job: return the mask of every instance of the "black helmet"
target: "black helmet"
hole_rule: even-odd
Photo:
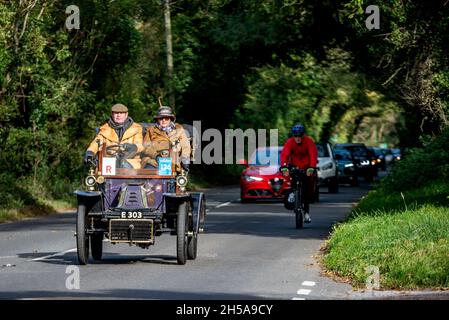
[[[301,136],[303,136],[305,132],[305,128],[304,125],[300,124],[297,124],[293,126],[291,131],[293,136],[303,137]]]

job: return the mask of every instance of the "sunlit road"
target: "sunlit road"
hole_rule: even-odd
[[[338,283],[322,275],[315,257],[334,223],[343,219],[352,207],[368,190],[368,186],[362,184],[359,188],[341,187],[339,194],[328,194],[324,188],[320,195],[320,202],[312,205],[312,223],[301,230],[295,229],[293,212],[285,210],[282,204],[270,202],[247,204],[238,203],[239,189],[235,187],[212,189],[206,192],[208,211],[204,233],[199,236],[198,259],[188,261],[184,267],[176,264],[175,236],[165,235],[156,238],[156,245],[147,250],[129,246],[105,244],[104,261],[79,267],[80,277],[80,288],[75,288],[69,277],[73,274],[72,266],[77,264],[74,233],[75,225],[75,213],[60,214],[38,219],[0,225],[0,299],[21,299],[25,298],[44,299],[176,299],[184,300],[213,299],[349,299],[362,297],[354,294],[350,285]]]

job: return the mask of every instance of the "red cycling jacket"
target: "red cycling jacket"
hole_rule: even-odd
[[[301,169],[306,169],[310,167],[316,168],[317,164],[317,160],[318,154],[316,146],[312,138],[305,135],[302,138],[301,144],[297,144],[293,136],[287,140],[284,145],[280,156],[280,160],[281,166],[283,165],[290,164]]]

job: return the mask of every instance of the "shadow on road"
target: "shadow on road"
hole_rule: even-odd
[[[144,254],[126,255],[107,251],[101,261],[95,261],[90,258],[89,263],[92,264],[112,265],[140,263],[146,263],[166,265],[178,265],[176,255],[152,255]],[[69,252],[64,254],[35,261],[35,262],[59,265],[78,265],[77,252]],[[19,258],[30,259],[34,259],[58,254],[58,252],[41,252],[37,253],[21,253],[17,255]]]
[[[10,300],[19,299],[39,299],[43,300],[50,299],[83,299],[81,300],[90,299],[134,299],[147,299],[170,300],[255,300],[265,300],[266,298],[248,294],[231,294],[208,292],[201,293],[195,292],[167,291],[139,289],[117,289],[111,290],[97,290],[93,292],[83,292],[78,290],[56,291],[37,290],[35,291],[23,291],[19,292],[13,291],[4,291],[0,292],[0,299],[6,299]],[[158,304],[162,304],[164,301],[158,301]],[[182,306],[182,302],[180,302],[180,306]],[[271,301],[274,298],[270,297]]]
[[[54,214],[43,217],[37,217],[26,220],[19,221],[2,224],[0,224],[0,232],[19,231],[28,230],[46,230],[51,229],[55,230],[59,229],[62,230],[66,230],[68,226],[75,226],[76,220],[76,215],[74,211],[69,213],[64,213]]]

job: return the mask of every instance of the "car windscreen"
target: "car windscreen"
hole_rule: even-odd
[[[270,166],[279,166],[280,160],[280,156],[282,149],[257,149],[253,154],[251,158],[250,157],[249,165]]]
[[[98,168],[103,176],[141,176],[145,175],[172,176],[176,173],[177,153],[171,149],[169,144],[165,145],[156,143],[141,145],[143,144],[130,146],[130,144],[124,144],[104,145],[99,159]]]
[[[352,161],[351,153],[347,150],[343,149],[334,149],[334,153],[335,155],[339,155],[341,156],[341,160],[345,160]]]
[[[355,159],[363,159],[361,160],[369,159],[370,157],[368,151],[365,147],[353,146],[355,147],[351,147],[351,151]]]
[[[320,143],[316,143],[316,145],[318,153],[318,157],[330,157],[328,149],[326,144]]]

